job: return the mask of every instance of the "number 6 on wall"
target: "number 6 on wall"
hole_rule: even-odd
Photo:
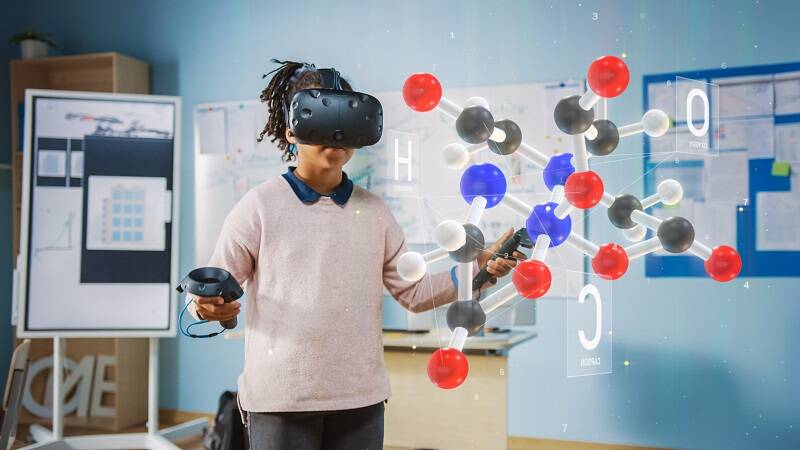
[[[587,339],[583,330],[578,330],[578,336],[581,344],[588,352],[596,349],[599,344],[602,334],[602,301],[598,290],[593,284],[588,284],[584,286],[579,295],[578,303],[583,304],[587,296],[591,295],[595,301],[596,307],[596,328],[594,337],[591,340]]]

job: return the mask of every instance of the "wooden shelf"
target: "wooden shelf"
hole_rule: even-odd
[[[19,105],[25,102],[25,89],[74,90],[96,92],[149,93],[149,65],[142,61],[114,52],[63,56],[11,61],[10,65],[12,178],[13,263],[15,267],[19,246],[23,160],[19,132]],[[111,430],[118,430],[143,423],[147,415],[147,389],[148,339],[67,339],[66,344],[66,355],[77,362],[85,355],[112,355],[116,357],[116,366],[113,374],[109,375],[117,384],[116,395],[108,399],[114,405],[116,414],[113,418],[94,417],[80,418],[73,415],[65,417],[65,424],[70,425]],[[48,339],[34,339],[31,348],[31,360],[35,360],[52,354],[52,341]],[[45,378],[41,376],[32,381],[31,390],[36,398],[43,399]],[[49,420],[40,419],[25,412],[20,420],[29,423],[49,423]]]

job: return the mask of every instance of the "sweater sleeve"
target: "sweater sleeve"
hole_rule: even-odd
[[[417,281],[406,281],[399,274],[397,270],[397,264],[401,255],[407,251],[404,234],[400,226],[387,208],[387,213],[389,217],[385,245],[385,255],[383,267],[383,283],[389,292],[403,307],[412,312],[423,312],[455,301],[457,297],[457,291],[451,279],[450,271],[446,271],[433,274],[427,274],[421,279]],[[477,270],[476,264],[473,263],[473,277]]]
[[[222,268],[230,272],[233,277],[241,284],[246,284],[251,278],[254,272],[259,250],[262,230],[261,222],[255,203],[257,199],[255,193],[251,191],[240,200],[226,217],[212,255],[207,266]],[[195,296],[188,294],[186,300],[189,304],[188,309],[195,319],[202,319],[197,313],[194,301]]]

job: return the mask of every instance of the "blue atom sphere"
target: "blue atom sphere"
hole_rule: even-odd
[[[573,155],[570,153],[564,153],[562,154],[551,157],[543,172],[543,179],[548,189],[552,191],[556,185],[564,185],[567,178],[576,170],[572,164],[571,161]]]
[[[571,219],[568,214],[564,219],[559,219],[554,212],[557,204],[553,202],[549,202],[536,205],[533,209],[531,214],[526,221],[526,229],[532,241],[535,241],[540,234],[546,234],[551,238],[550,247],[556,247],[565,241],[571,232]]]
[[[505,176],[501,170],[495,165],[488,163],[471,165],[463,174],[460,183],[461,194],[467,203],[471,204],[474,198],[478,196],[484,197],[487,201],[486,208],[490,208],[498,204],[502,199],[505,194],[507,188],[507,184]]]

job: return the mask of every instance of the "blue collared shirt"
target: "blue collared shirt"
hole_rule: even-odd
[[[286,179],[293,191],[302,202],[308,204],[312,204],[318,201],[320,197],[324,196],[329,197],[338,205],[343,205],[349,200],[354,188],[353,182],[347,177],[346,173],[342,172],[342,182],[329,194],[322,194],[318,193],[297,177],[294,173],[295,167],[289,167],[286,173],[282,174],[283,178]]]

